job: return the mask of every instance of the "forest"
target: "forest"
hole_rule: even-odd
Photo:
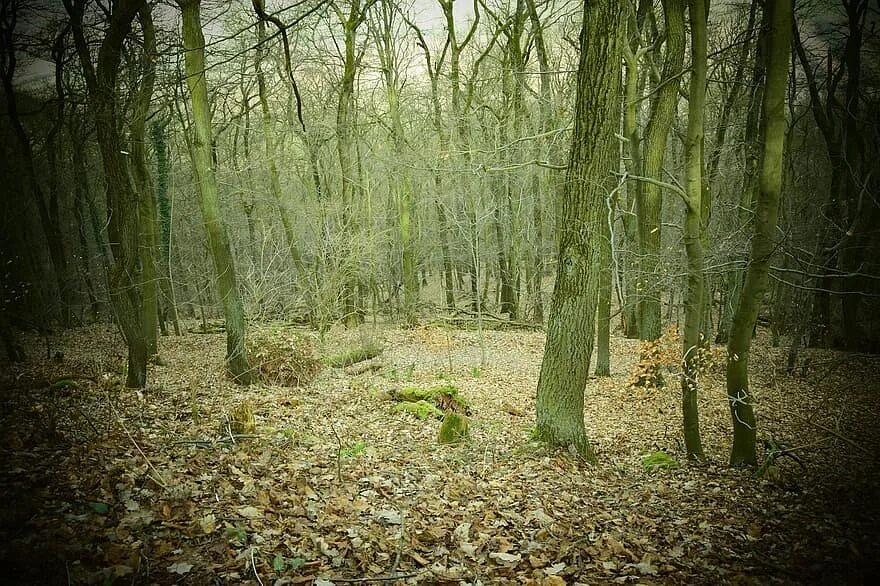
[[[0,339],[0,584],[465,584],[869,584],[880,571],[880,33],[880,5],[866,0],[42,0],[0,0]]]

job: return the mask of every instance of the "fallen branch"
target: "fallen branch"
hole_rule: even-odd
[[[383,575],[371,577],[349,578],[332,577],[326,579],[332,582],[349,583],[378,582],[401,580],[417,576],[424,572],[424,570],[415,572],[398,574]]]
[[[816,422],[811,419],[793,411],[787,410],[782,410],[782,412],[796,417],[807,423],[836,437],[867,456],[872,457],[873,453],[862,445],[847,437],[840,432],[831,428]]]
[[[116,416],[118,422],[132,443],[146,462],[148,466],[156,476],[152,479],[158,483],[163,489],[167,489],[168,487],[161,474],[153,465],[149,459],[135,440],[125,425],[121,417],[114,406],[111,404],[110,406]]]

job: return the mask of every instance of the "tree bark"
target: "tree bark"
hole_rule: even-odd
[[[140,228],[139,247],[139,256],[142,269],[143,296],[142,307],[142,320],[147,354],[150,359],[158,354],[158,305],[159,299],[158,276],[156,259],[158,252],[157,246],[158,232],[156,203],[152,177],[148,168],[145,144],[146,126],[155,80],[155,63],[157,58],[155,33],[150,6],[145,3],[139,11],[139,18],[143,34],[144,47],[141,61],[142,73],[135,97],[135,104],[130,131],[130,146],[132,166],[132,174],[139,199]]]
[[[138,255],[140,230],[138,213],[139,196],[133,183],[118,127],[117,83],[123,43],[130,33],[134,18],[143,5],[143,0],[119,0],[116,4],[98,54],[97,67],[94,67],[82,26],[84,3],[80,0],[64,0],[66,9],[70,15],[75,42],[86,81],[103,165],[107,203],[109,245],[113,263],[108,272],[108,288],[116,319],[128,347],[128,369],[126,386],[140,388],[146,386],[146,367],[148,355],[141,312],[142,304],[141,272],[139,268]]]
[[[204,39],[200,18],[200,0],[176,0],[182,11],[186,78],[192,103],[193,129],[190,151],[194,174],[201,196],[199,200],[210,250],[217,277],[217,284],[225,314],[227,339],[226,360],[227,368],[237,383],[248,384],[254,379],[246,356],[244,311],[237,285],[234,260],[220,210],[218,189],[211,158],[212,133],[211,128],[211,113],[208,97],[205,73]]]
[[[567,176],[562,192],[557,230],[558,237],[557,274],[547,329],[546,344],[537,387],[537,434],[552,445],[569,446],[589,461],[597,459],[584,431],[584,393],[592,350],[597,298],[600,245],[597,235],[604,217],[604,202],[611,185],[617,150],[614,136],[620,117],[619,99],[621,44],[620,26],[622,6],[619,0],[592,2],[584,0],[573,139]]]
[[[791,38],[792,9],[790,0],[769,0],[765,9],[769,11],[770,32],[769,39],[767,77],[762,110],[762,146],[759,184],[756,196],[755,225],[745,282],[733,322],[728,343],[727,392],[733,424],[733,443],[730,461],[732,465],[756,465],[756,423],[749,386],[748,366],[752,334],[757,318],[759,308],[767,289],[770,258],[776,247],[776,225],[782,178],[783,153],[786,122],[784,109]]]
[[[685,35],[682,0],[663,0],[666,29],[666,46],[662,78],[658,89],[653,111],[645,131],[644,177],[661,181],[668,134],[675,116],[685,50]],[[643,341],[660,339],[662,327],[661,313],[662,281],[660,274],[662,193],[659,186],[647,181],[641,188],[636,202],[640,248],[641,295],[639,301],[640,337]]]
[[[707,9],[706,0],[689,0],[689,17],[691,28],[691,39],[692,69],[690,83],[687,135],[685,145],[686,167],[685,245],[687,257],[687,291],[685,305],[681,385],[682,397],[683,430],[687,455],[691,459],[703,459],[704,455],[701,441],[697,397],[698,386],[697,357],[702,345],[702,319],[704,314],[705,288],[703,237],[704,230],[703,215],[704,196],[703,180],[705,163],[703,159],[704,115],[706,103],[707,53]]]

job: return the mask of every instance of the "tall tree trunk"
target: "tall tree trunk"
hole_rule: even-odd
[[[648,179],[661,180],[668,134],[674,119],[685,49],[685,33],[683,19],[677,16],[682,10],[682,0],[663,0],[666,26],[666,45],[663,72],[653,111],[645,131],[644,174]],[[639,316],[641,324],[640,339],[645,340],[655,340],[660,338],[662,327],[661,313],[662,291],[662,278],[660,274],[662,193],[658,185],[649,182],[642,185],[637,202],[638,229],[641,257],[640,261],[642,288],[639,304]]]
[[[701,441],[697,398],[698,386],[697,356],[703,344],[701,338],[705,299],[705,287],[703,237],[704,229],[703,214],[704,194],[708,192],[702,185],[704,177],[703,143],[704,139],[704,114],[706,103],[707,51],[707,0],[689,0],[689,16],[692,34],[691,46],[692,62],[688,108],[688,125],[685,145],[686,173],[685,245],[687,257],[687,291],[685,303],[685,316],[681,383],[682,397],[683,431],[688,459],[703,459],[704,455]]]
[[[622,6],[619,0],[592,2],[584,0],[573,138],[566,181],[563,188],[557,228],[558,240],[557,273],[547,329],[546,344],[537,387],[537,433],[552,445],[570,446],[589,461],[595,461],[595,455],[586,435],[584,424],[584,393],[592,350],[597,298],[600,245],[597,235],[604,218],[605,198],[613,183],[611,172],[617,168],[615,132],[620,118],[619,87],[622,36],[620,30]]]
[[[142,320],[147,353],[149,358],[158,355],[158,314],[159,291],[156,258],[158,253],[157,244],[158,237],[157,210],[152,178],[148,168],[145,140],[146,122],[152,97],[155,79],[155,63],[157,58],[155,33],[150,5],[145,3],[138,13],[143,33],[144,48],[141,62],[142,74],[135,98],[135,104],[130,131],[130,145],[133,177],[139,198],[140,229],[139,246],[139,254],[142,270],[143,287]]]
[[[265,148],[265,158],[270,180],[270,191],[276,204],[284,232],[290,258],[297,275],[297,279],[300,289],[307,292],[309,287],[307,272],[298,244],[289,210],[282,193],[276,155],[276,134],[273,127],[272,117],[268,103],[265,75],[262,66],[265,56],[265,23],[262,19],[258,21],[258,42],[257,57],[255,65],[257,74],[259,99],[261,109]]]
[[[217,285],[225,313],[227,341],[226,358],[227,367],[237,383],[249,384],[253,379],[246,355],[244,310],[237,286],[234,260],[220,210],[218,189],[211,158],[212,133],[211,128],[211,113],[208,97],[205,73],[204,37],[202,31],[200,17],[200,0],[177,0],[182,11],[186,77],[192,103],[193,133],[190,151],[194,174],[201,196],[199,200],[210,250],[217,277]]]
[[[165,131],[166,126],[165,122],[154,122],[151,126],[151,138],[156,159],[156,192],[159,251],[158,255],[159,273],[158,282],[162,296],[163,306],[162,315],[170,318],[176,335],[181,335],[176,297],[171,272],[171,257],[172,227],[171,206],[169,190],[170,162]]]
[[[143,5],[143,0],[119,0],[116,4],[98,54],[96,69],[92,63],[92,58],[82,26],[84,4],[83,0],[64,0],[66,9],[70,15],[74,39],[86,81],[104,170],[108,216],[107,229],[113,264],[108,273],[108,288],[116,319],[128,347],[128,365],[126,386],[140,388],[146,386],[146,367],[148,355],[142,320],[141,272],[139,268],[138,255],[140,230],[138,214],[139,196],[133,183],[118,127],[117,82],[123,43],[130,33],[133,19]]]
[[[406,142],[400,112],[400,56],[393,30],[395,9],[388,1],[382,1],[379,7],[379,24],[376,31],[377,45],[386,93],[389,117],[391,121],[391,132],[395,156],[391,193],[394,200],[398,219],[398,233],[401,249],[401,269],[404,298],[403,314],[405,323],[410,326],[415,325],[418,317],[417,310],[419,286],[418,282],[416,254],[412,226],[414,212],[413,195],[408,168],[404,161],[406,153]]]
[[[755,206],[754,198],[758,181],[758,170],[760,151],[759,137],[761,130],[760,109],[765,83],[769,37],[769,22],[765,8],[758,37],[745,132],[741,154],[743,173],[741,195],[737,211],[737,222],[734,233],[750,233],[749,225],[753,218]],[[738,305],[746,269],[745,264],[745,255],[739,255],[736,259],[742,262],[743,266],[734,265],[733,269],[727,273],[725,298],[727,302],[723,308],[724,314],[716,336],[716,343],[726,343],[732,326],[733,317]]]
[[[356,38],[357,30],[364,18],[360,0],[354,0],[350,6],[349,15],[345,15],[337,8],[337,15],[343,27],[344,43],[343,69],[337,104],[336,125],[337,152],[339,163],[342,210],[342,229],[348,232],[347,240],[353,238],[356,228],[356,220],[353,214],[353,202],[356,165],[355,156],[352,151],[354,143],[353,126],[354,83],[359,60],[356,54]],[[347,249],[344,253],[348,258],[342,261],[346,268],[341,291],[343,320],[346,325],[353,326],[360,322],[357,301],[357,271],[353,267],[355,253],[354,249]]]
[[[752,334],[757,318],[759,308],[767,288],[770,258],[776,248],[776,225],[782,178],[784,139],[786,124],[784,108],[791,40],[792,9],[790,0],[769,0],[765,9],[769,11],[770,33],[769,37],[767,78],[762,110],[762,145],[759,187],[756,194],[755,225],[745,282],[730,333],[728,345],[727,392],[733,424],[733,443],[730,461],[732,465],[754,465],[756,461],[756,423],[749,386],[748,366]]]
[[[16,140],[19,145],[24,165],[24,182],[37,207],[40,225],[47,244],[53,273],[52,278],[57,289],[60,311],[56,314],[65,328],[70,326],[70,301],[67,271],[67,258],[62,238],[58,215],[57,171],[50,167],[49,204],[38,179],[31,142],[18,113],[16,93],[13,83],[17,65],[14,31],[21,9],[16,3],[4,2],[0,8],[0,74],[7,105],[7,114]],[[49,162],[54,167],[57,160],[57,145],[53,142],[63,118],[63,95],[59,95],[59,111],[48,136]],[[59,56],[56,67],[56,88],[61,91],[61,57]]]

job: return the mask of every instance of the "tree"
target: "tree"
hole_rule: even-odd
[[[140,198],[132,178],[118,123],[119,111],[117,92],[117,80],[120,68],[123,44],[131,31],[133,20],[143,5],[143,0],[119,0],[109,18],[109,24],[100,46],[96,68],[92,62],[92,57],[83,28],[84,0],[63,0],[70,16],[74,40],[85,79],[103,165],[108,217],[107,227],[113,264],[108,272],[108,287],[116,319],[128,347],[128,368],[126,385],[130,387],[144,387],[146,383],[147,346],[143,328],[141,271],[138,260],[140,225],[137,212]]]
[[[559,207],[561,214],[557,221],[557,273],[548,322],[545,348],[537,388],[537,434],[552,445],[572,447],[589,461],[596,459],[585,432],[583,412],[585,387],[588,377],[597,303],[600,223],[605,221],[605,197],[613,187],[612,171],[616,170],[618,149],[615,134],[620,116],[619,90],[621,73],[622,36],[620,29],[622,6],[619,0],[585,1],[583,8],[573,136],[568,169]]]
[[[158,309],[159,295],[157,265],[158,223],[156,202],[152,179],[147,163],[146,140],[146,125],[155,82],[155,63],[157,58],[155,33],[150,6],[145,3],[139,11],[139,19],[143,34],[143,52],[141,56],[141,78],[131,85],[137,89],[134,101],[135,105],[129,135],[132,174],[139,197],[140,232],[139,241],[139,258],[142,269],[143,285],[142,318],[147,355],[151,358],[158,354]]]
[[[402,49],[398,47],[395,35],[395,20],[396,10],[388,0],[383,0],[377,5],[375,22],[373,27],[376,40],[376,46],[386,92],[391,134],[395,157],[391,189],[398,216],[398,232],[401,249],[401,269],[404,298],[404,320],[407,325],[415,325],[417,318],[418,286],[416,257],[414,248],[412,222],[414,207],[410,174],[404,161],[406,143],[400,110],[400,93],[403,82],[401,74]]]
[[[683,426],[686,450],[689,458],[700,459],[704,457],[700,435],[697,396],[697,358],[702,345],[702,323],[705,301],[705,287],[703,237],[705,230],[703,209],[709,203],[704,201],[708,189],[704,189],[705,162],[703,156],[704,134],[704,114],[706,99],[707,57],[707,8],[705,0],[689,0],[689,17],[691,28],[691,43],[692,65],[689,94],[688,123],[685,145],[686,168],[685,215],[685,243],[688,275],[683,342],[682,373],[681,379]]]
[[[764,9],[769,11],[770,34],[769,39],[766,84],[762,107],[761,154],[759,184],[756,191],[755,230],[751,245],[748,268],[738,307],[734,317],[727,349],[728,353],[726,381],[728,398],[733,424],[733,443],[730,461],[732,465],[754,465],[756,461],[756,422],[749,385],[748,367],[752,335],[759,309],[767,289],[770,258],[777,246],[776,226],[782,179],[782,168],[786,122],[784,109],[792,31],[792,10],[790,0],[769,0]]]
[[[212,159],[211,111],[209,105],[205,69],[204,38],[201,27],[200,0],[176,0],[182,12],[186,79],[190,94],[193,122],[190,149],[193,171],[200,195],[199,201],[212,259],[217,277],[217,285],[225,313],[227,339],[226,356],[227,367],[236,382],[249,385],[253,378],[248,363],[245,344],[245,323],[243,306],[237,284],[235,265],[220,207],[218,189]]]
[[[683,0],[662,0],[666,29],[666,46],[662,77],[657,88],[651,116],[645,131],[644,164],[644,177],[650,180],[660,180],[667,149],[667,138],[675,116],[685,48],[685,37],[683,7]],[[658,272],[661,249],[661,234],[662,191],[656,183],[648,181],[637,192],[637,206],[641,289],[638,314],[640,325],[640,339],[645,340],[657,340],[661,334],[661,284]]]
[[[59,219],[58,186],[57,173],[50,173],[49,182],[48,201],[39,181],[32,144],[19,115],[16,94],[13,82],[17,67],[17,51],[14,35],[22,7],[18,0],[1,0],[0,5],[0,75],[7,105],[7,114],[20,150],[23,163],[24,192],[30,194],[37,207],[40,224],[49,252],[54,278],[60,301],[59,316],[64,327],[70,327],[70,287],[68,283],[67,253],[64,248]],[[57,113],[47,137],[50,166],[57,167],[57,153],[54,142],[63,121],[64,109],[63,92],[59,93],[57,105]],[[56,56],[56,82],[60,82],[61,55]],[[63,35],[56,44],[63,47]],[[61,86],[56,84],[57,90],[61,92]]]

